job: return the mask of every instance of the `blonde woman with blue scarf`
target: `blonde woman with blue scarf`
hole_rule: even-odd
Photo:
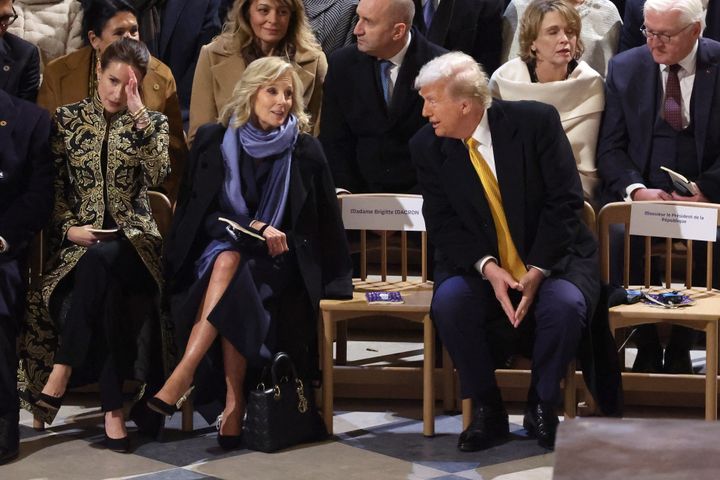
[[[301,83],[291,64],[278,57],[265,57],[252,62],[244,72],[219,123],[203,125],[198,131],[165,253],[165,270],[170,311],[181,359],[159,392],[147,402],[150,409],[168,416],[173,414],[194,388],[194,404],[209,421],[222,410],[218,423],[218,444],[226,450],[239,447],[245,404],[243,386],[248,367],[261,367],[278,350],[288,351],[305,375],[316,373],[315,349],[317,311],[320,298],[351,298],[351,263],[329,169],[318,141],[308,134],[308,118],[304,111]],[[231,219],[254,236],[228,227],[219,217]]]

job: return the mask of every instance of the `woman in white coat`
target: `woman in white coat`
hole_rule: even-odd
[[[578,59],[582,55],[584,47],[581,37],[581,19],[576,9],[563,0],[535,0],[528,5],[520,23],[519,34],[520,56],[502,65],[491,77],[490,87],[494,97],[506,100],[534,100],[553,105],[559,112],[563,127],[572,147],[583,187],[585,199],[595,206],[599,181],[596,168],[596,147],[601,118],[604,107],[604,83],[602,77],[584,61]]]

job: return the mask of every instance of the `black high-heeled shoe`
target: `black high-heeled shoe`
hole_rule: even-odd
[[[195,386],[191,386],[178,400],[175,404],[169,404],[160,399],[155,396],[152,397],[147,400],[147,406],[152,410],[169,417],[178,411],[189,397]]]
[[[149,408],[146,401],[141,400],[135,403],[130,410],[129,415],[129,419],[135,423],[138,428],[138,433],[148,436],[157,440],[162,436],[165,424],[165,416],[158,412]]]
[[[64,394],[59,397],[52,396],[44,393],[40,393],[37,398],[36,405],[46,409],[54,411],[58,411],[61,407],[63,403],[65,396]]]
[[[129,453],[130,449],[130,445],[129,436],[124,437],[116,439],[110,438],[105,432],[104,440],[104,444],[107,449],[119,453]]]
[[[130,449],[130,443],[129,436],[127,435],[121,438],[110,438],[107,434],[107,430],[104,419],[104,444],[107,449],[119,453],[129,453]]]
[[[237,435],[223,435],[220,433],[222,422],[222,414],[220,414],[217,419],[217,440],[218,444],[223,450],[227,451],[234,450],[240,447],[242,438],[242,433]]]

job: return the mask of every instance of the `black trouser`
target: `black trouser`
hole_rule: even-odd
[[[61,329],[59,349],[55,357],[55,364],[69,365],[74,368],[81,367],[87,360],[91,342],[103,342],[97,349],[100,353],[100,358],[96,359],[101,365],[98,381],[100,389],[101,407],[103,411],[110,411],[122,408],[123,401],[122,394],[123,377],[119,375],[115,347],[121,341],[114,337],[120,329],[115,323],[123,320],[117,313],[107,310],[110,293],[120,290],[136,290],[138,285],[151,283],[150,275],[131,243],[124,236],[117,239],[103,242],[90,247],[80,259],[73,272],[72,298],[69,310]]]
[[[19,404],[17,389],[17,340],[18,328],[24,307],[25,289],[23,276],[21,272],[24,267],[19,261],[13,258],[2,258],[5,256],[0,253],[0,417],[18,416]]]

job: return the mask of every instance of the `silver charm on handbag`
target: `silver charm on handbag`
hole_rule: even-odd
[[[308,403],[306,398],[304,394],[304,387],[302,382],[300,379],[296,379],[296,389],[298,396],[299,400],[298,405],[298,409],[300,413],[304,413],[308,411]]]

